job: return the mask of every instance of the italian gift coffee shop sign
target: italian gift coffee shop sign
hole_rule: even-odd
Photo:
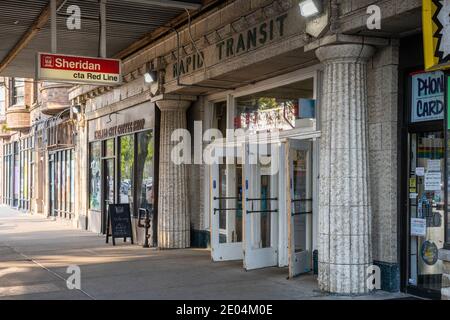
[[[416,74],[412,76],[412,96],[411,119],[413,123],[438,120],[444,120],[444,108],[445,104],[444,102],[445,82],[444,73],[440,71]]]
[[[122,83],[121,68],[121,60],[98,58],[52,54],[46,53],[37,53],[37,79],[41,80],[61,82],[79,83],[95,85],[118,85]]]

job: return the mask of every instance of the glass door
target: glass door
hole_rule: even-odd
[[[279,206],[280,148],[277,144],[270,145],[270,150],[261,150],[262,145],[256,144],[245,144],[245,189],[244,194],[245,198],[244,213],[245,238],[244,243],[244,266],[246,270],[250,270],[274,266],[278,266],[278,228]]]
[[[288,232],[289,236],[289,277],[292,278],[302,274],[311,272],[312,268],[312,247],[313,213],[312,170],[312,143],[295,140],[290,140],[288,145],[289,153],[287,166],[288,170],[290,184],[287,201],[289,220]]]
[[[211,212],[211,235],[212,257],[213,261],[222,261],[243,260],[243,247],[242,243],[243,237],[243,218],[242,203],[243,195],[242,180],[243,173],[241,152],[241,148],[226,148],[222,149],[218,147],[214,151],[217,157],[217,163],[211,165],[211,200],[212,205]],[[234,155],[233,157],[226,157],[227,151]]]
[[[444,168],[445,164],[444,157],[444,135],[442,131],[435,132],[415,133],[410,135],[410,169],[408,185],[409,195],[409,273],[408,282],[409,286],[418,289],[426,294],[441,291],[443,266],[438,257],[438,252],[444,245],[444,202]]]
[[[56,216],[55,207],[55,167],[54,154],[50,154],[49,157],[49,208],[49,216]]]
[[[106,231],[107,218],[108,208],[109,204],[116,204],[116,189],[115,166],[115,139],[111,139],[104,142],[104,153],[105,157],[103,160],[103,192],[102,194],[103,198],[102,215],[102,232],[105,233]]]

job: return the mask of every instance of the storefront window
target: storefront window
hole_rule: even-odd
[[[443,174],[444,170],[444,134],[441,130],[436,132],[417,133],[411,135],[411,156],[409,186],[411,219],[410,256],[410,274],[409,283],[422,289],[435,290],[441,290],[442,274],[442,263],[438,258],[438,252],[444,245],[444,230],[445,226],[444,217],[444,178]]]
[[[133,180],[134,152],[134,135],[127,135],[119,138],[120,156],[120,190],[119,188],[120,196],[120,204],[130,204],[130,207],[133,208]]]
[[[222,102],[221,102],[214,104],[214,111],[212,127],[217,129],[221,132],[222,136],[222,138],[226,138],[227,124],[227,105],[226,101]]]
[[[101,142],[94,142],[90,144],[90,151],[89,149],[90,157],[90,162],[89,160],[90,166],[90,209],[99,211],[101,208],[101,146],[102,146]]]
[[[447,87],[447,96],[446,94],[447,100],[447,126],[446,124],[447,130],[447,198],[447,208],[446,217],[445,224],[446,222],[445,243],[445,247],[450,250],[450,187],[449,189],[450,183],[450,76],[447,75],[446,83]]]
[[[19,197],[20,193],[20,165],[19,150],[19,146],[18,142],[16,142],[13,144],[14,146],[14,191],[13,196],[14,194],[13,202],[13,206],[16,207],[18,206]]]
[[[152,212],[154,207],[154,182],[153,178],[154,174],[154,140],[152,131],[137,133],[137,147],[136,180],[136,192],[138,209],[146,209]]]
[[[6,98],[5,91],[4,87],[0,87],[0,120],[4,120],[3,119],[5,116],[5,112]]]
[[[14,78],[13,81],[13,94],[12,99],[13,105],[17,105],[16,104],[20,105],[24,104],[25,84],[24,79],[18,78]]]
[[[114,139],[110,139],[105,142],[105,158],[110,158],[115,156],[115,141]]]
[[[71,150],[70,170],[70,182],[71,188],[70,186],[71,191],[70,195],[70,211],[73,212],[74,212],[75,208],[75,165],[74,152],[75,151]]]
[[[234,122],[235,129],[242,129],[250,133],[289,130],[308,125],[307,123],[302,123],[301,120],[306,119],[314,119],[316,115],[314,96],[314,83],[312,78],[304,81],[242,97],[236,99],[236,106]]]

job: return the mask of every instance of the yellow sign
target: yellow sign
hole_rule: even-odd
[[[423,29],[424,43],[425,69],[428,71],[445,69],[450,68],[450,21],[449,17],[450,13],[450,0],[423,0]]]

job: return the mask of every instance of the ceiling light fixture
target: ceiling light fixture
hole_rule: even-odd
[[[299,3],[301,15],[306,18],[318,15],[322,12],[322,1],[320,0],[304,0]]]
[[[144,74],[144,80],[146,84],[151,84],[157,81],[157,75],[156,71],[149,71]]]

